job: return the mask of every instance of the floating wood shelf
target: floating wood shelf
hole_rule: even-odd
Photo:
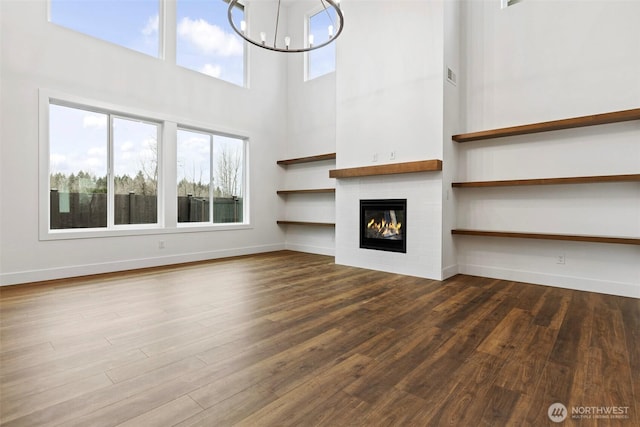
[[[277,224],[282,225],[295,225],[314,226],[331,227],[335,227],[335,223],[312,222],[308,221],[299,221],[281,220],[277,220]]]
[[[325,193],[335,193],[335,188],[324,188],[320,189],[311,189],[289,190],[278,190],[277,193],[278,195],[301,194]]]
[[[294,164],[314,162],[321,161],[332,160],[336,159],[336,153],[327,153],[329,154],[324,154],[312,156],[297,158],[281,160],[277,161],[277,165],[285,165],[283,166]]]
[[[463,229],[453,229],[451,234],[458,235],[483,236],[492,237],[520,238],[531,239],[556,240],[601,243],[640,245],[640,238],[624,237],[599,236],[583,235],[550,234],[546,233],[530,233],[516,232],[490,231]]]
[[[429,160],[381,165],[329,170],[329,178],[348,178],[383,175],[413,173],[421,172],[442,171],[442,161],[437,159]]]
[[[453,135],[452,139],[457,142],[466,142],[489,139],[551,131],[606,124],[635,120],[640,120],[640,108],[628,110],[564,119],[496,129]]]
[[[626,175],[592,176],[574,177],[552,178],[525,179],[513,180],[486,181],[464,182],[453,182],[452,187],[462,188],[483,187],[518,186],[543,185],[573,184],[592,183],[628,182],[640,181],[640,174],[628,174]]]

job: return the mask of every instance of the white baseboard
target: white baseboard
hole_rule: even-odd
[[[536,272],[525,271],[483,266],[479,265],[466,265],[460,264],[458,267],[459,273],[478,276],[536,284],[570,289],[591,292],[635,298],[640,298],[640,284],[629,283],[598,280],[581,277],[554,275]]]
[[[442,269],[442,280],[444,280],[454,276],[459,273],[459,268],[457,264],[446,267]]]
[[[285,246],[286,249],[294,251],[310,253],[331,256],[335,256],[335,248],[331,247],[324,247],[307,245],[291,243],[287,243]]]
[[[72,266],[7,273],[0,274],[0,286],[43,281],[90,275],[145,268],[207,260],[276,251],[286,249],[282,243],[266,245],[236,248],[213,251],[200,252],[130,260]]]

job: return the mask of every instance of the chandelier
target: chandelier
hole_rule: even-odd
[[[232,12],[240,0],[229,0],[228,19],[231,26],[238,35],[248,42],[256,46],[273,51],[290,53],[305,52],[321,48],[333,42],[341,33],[343,29],[343,15],[339,5],[340,0],[318,0],[322,6],[321,13],[326,13],[328,19],[331,24],[327,26],[328,39],[321,43],[315,45],[313,34],[309,34],[303,46],[295,48],[291,46],[291,37],[288,35],[279,34],[279,26],[281,3],[282,0],[278,0],[274,26],[272,35],[264,31],[259,32],[260,40],[254,39],[247,33],[246,21],[242,20],[238,29],[234,22]],[[331,13],[331,12],[335,12],[335,20]]]

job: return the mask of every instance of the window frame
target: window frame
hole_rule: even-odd
[[[125,107],[46,89],[39,89],[38,164],[39,168],[38,189],[38,217],[39,241],[128,236],[168,234],[177,233],[252,229],[250,181],[250,143],[251,137],[249,132],[226,129],[203,124],[131,107]],[[50,170],[49,127],[49,107],[50,103],[137,120],[159,124],[158,143],[158,189],[157,196],[158,222],[154,224],[124,224],[113,227],[95,228],[50,229],[50,211],[49,178]],[[177,127],[239,139],[243,140],[243,223],[182,223],[179,227],[177,222],[176,149]]]

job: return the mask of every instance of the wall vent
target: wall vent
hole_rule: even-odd
[[[451,84],[456,85],[457,83],[457,77],[455,73],[452,69],[447,67],[447,79]]]

